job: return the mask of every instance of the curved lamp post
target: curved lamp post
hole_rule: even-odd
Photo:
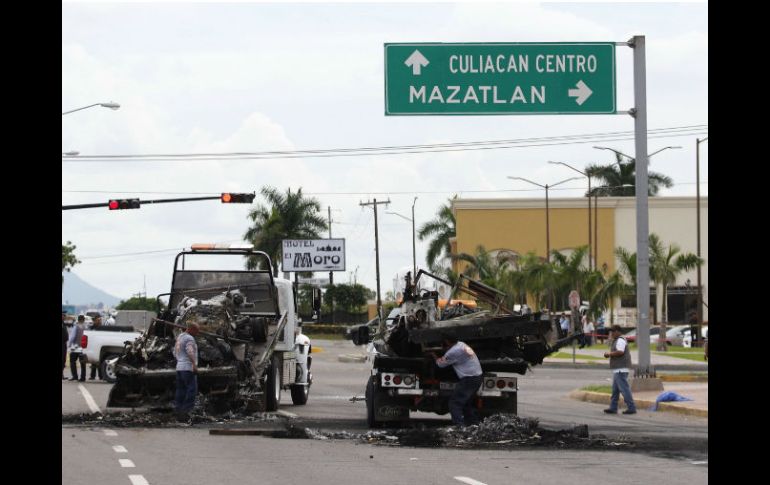
[[[89,108],[96,106],[100,106],[114,110],[120,109],[120,104],[113,102],[107,102],[105,103],[97,103],[90,105],[63,112],[62,115],[70,114],[71,113]]]

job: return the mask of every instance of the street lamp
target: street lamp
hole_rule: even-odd
[[[607,147],[593,146],[593,148],[603,150],[608,150],[613,152],[619,155],[627,158],[631,161],[635,161],[635,158],[628,155],[612,148]],[[647,155],[648,163],[649,165],[649,158],[658,153],[663,151],[667,149],[681,149],[681,146],[666,146],[652,153]]]
[[[415,230],[414,207],[416,203],[417,197],[415,197],[413,202],[412,209],[412,217],[411,219],[398,213],[390,211],[386,211],[387,214],[395,215],[404,219],[408,221],[412,222],[413,236],[413,270],[412,279],[416,278],[416,253]]]
[[[584,176],[588,179],[588,190],[587,194],[588,202],[588,248],[589,266],[590,270],[593,263],[592,262],[592,235],[591,192],[591,177],[587,173],[577,169],[567,163],[561,162],[548,161],[549,164],[558,164],[563,165],[579,173]]]
[[[595,213],[594,222],[594,239],[596,259],[596,263],[598,264],[598,228],[599,224],[598,215],[598,199],[601,189],[623,188],[626,187],[634,187],[634,184],[623,184],[618,186],[607,186],[607,185],[596,187],[594,189],[594,207]]]
[[[701,255],[701,240],[700,217],[700,187],[699,164],[699,150],[700,144],[708,140],[708,136],[701,140],[696,138],[696,223],[697,245],[697,256],[700,261]],[[698,263],[697,270],[698,300],[697,312],[698,326],[698,334],[699,342],[702,342],[701,337],[702,333],[703,307],[702,286],[701,275],[701,265]]]
[[[553,184],[547,184],[543,185],[521,177],[508,176],[507,178],[515,180],[521,180],[545,189],[546,199],[546,241],[547,245],[546,256],[547,262],[550,262],[550,242],[549,219],[549,199],[548,194],[549,188],[554,187],[563,183],[573,180],[579,179],[581,177],[572,177]]]
[[[113,102],[108,102],[104,103],[97,103],[79,108],[68,111],[63,112],[62,115],[70,114],[74,112],[96,106],[100,106],[112,109],[112,110],[116,110],[120,108],[120,104]]]

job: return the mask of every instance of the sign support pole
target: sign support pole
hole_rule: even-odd
[[[647,132],[646,78],[645,36],[634,36],[628,43],[634,50],[633,54],[634,76],[634,109],[633,114],[635,122],[636,218],[637,258],[637,303],[638,325],[637,339],[638,349],[638,376],[649,376],[653,371],[650,364],[650,343],[649,312],[650,302],[649,279],[649,248],[648,177]]]

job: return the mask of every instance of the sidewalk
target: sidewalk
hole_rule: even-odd
[[[688,368],[708,371],[708,361],[698,361],[670,356],[657,353],[651,348],[650,357],[650,362],[653,367],[657,367],[664,368],[668,366],[684,366]],[[608,365],[608,359],[603,358],[603,354],[609,349],[580,349],[575,347],[575,356],[581,355],[601,358],[600,360],[575,358],[575,364],[591,364]],[[562,363],[568,363],[572,364],[572,347],[563,347],[560,352],[571,355],[569,358],[560,358],[546,357],[543,362]],[[636,365],[639,361],[638,350],[631,349],[632,362]]]

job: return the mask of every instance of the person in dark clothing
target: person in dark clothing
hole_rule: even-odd
[[[62,311],[62,320],[61,324],[62,328],[62,380],[67,379],[64,375],[64,370],[66,366],[67,348],[67,344],[69,337],[67,328],[65,323],[66,311]]]

